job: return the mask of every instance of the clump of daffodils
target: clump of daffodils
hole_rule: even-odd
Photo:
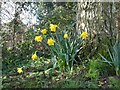
[[[88,38],[88,33],[87,32],[83,32],[80,36],[83,40],[84,39]]]
[[[36,54],[36,53],[32,55],[32,60],[37,60],[38,58],[38,56]]]
[[[85,45],[84,42],[85,39],[88,38],[88,33],[86,32],[82,32],[82,33],[78,38],[78,36],[73,33],[75,32],[66,33],[68,32],[61,30],[63,31],[59,31],[59,29],[57,25],[55,24],[50,24],[48,29],[47,27],[47,31],[45,28],[40,31],[41,35],[35,37],[35,41],[37,42],[41,42],[41,44],[45,46],[49,51],[50,49],[51,54],[51,58],[55,57],[54,58],[59,60],[56,62],[61,62],[61,61],[64,63],[58,63],[58,66],[62,66],[58,68],[61,68],[59,69],[64,68],[70,70],[74,69],[73,68],[73,66],[71,66],[75,59],[75,56],[78,54],[76,53],[79,49],[80,51],[81,44]],[[35,54],[37,53],[34,53],[31,58],[33,59],[31,60],[37,60],[39,57]],[[67,48],[72,47],[72,49],[70,50]],[[66,64],[66,60],[68,61]],[[66,66],[67,64],[67,68]],[[80,39],[81,38],[83,39]],[[70,54],[72,55],[69,55]],[[71,57],[72,56],[74,57]],[[71,64],[68,64],[69,63]]]
[[[23,72],[22,68],[17,68],[17,71],[20,75],[20,73],[24,73]]]
[[[36,36],[35,39],[35,41],[40,42],[42,42],[43,38],[42,36]]]

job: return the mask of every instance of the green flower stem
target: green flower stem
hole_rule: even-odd
[[[56,30],[56,34],[55,34],[58,42],[59,48],[60,46],[60,50],[62,53],[62,48],[63,48],[58,37],[58,32]]]

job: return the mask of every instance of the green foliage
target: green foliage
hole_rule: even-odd
[[[111,48],[111,52],[109,48],[108,50],[109,56],[111,60],[112,61],[107,60],[105,57],[100,54],[100,56],[103,57],[101,58],[105,60],[105,63],[106,61],[109,65],[113,65],[115,72],[116,70],[116,75],[119,75],[120,69],[120,49],[119,51],[120,47],[120,43],[115,43],[115,45]]]
[[[98,70],[99,64],[97,60],[90,60],[89,65],[88,69],[89,68],[87,75],[86,73],[86,77],[94,78],[95,79],[99,77],[99,71]]]
[[[109,88],[112,88],[116,90],[120,89],[120,79],[116,77],[117,78],[113,77],[109,77]]]
[[[87,74],[86,73],[86,77],[94,78],[95,79],[99,77],[99,71],[98,71],[96,66],[98,65],[97,61],[92,61],[91,59],[90,63],[89,70]]]
[[[98,58],[96,59],[92,58],[94,59],[89,59],[88,66],[87,65],[88,71],[86,75],[86,77],[88,77],[94,79],[98,79],[100,75],[107,75],[105,74],[107,71],[106,67],[107,69],[107,67],[105,63],[102,63],[104,62],[100,59]]]
[[[68,79],[66,79],[60,82],[58,87],[67,88],[80,88],[81,85],[79,81]]]
[[[51,2],[45,2],[44,4],[44,1],[42,5],[42,2],[40,6],[39,4],[38,14],[37,19],[38,17],[39,23],[40,28],[43,28],[46,23],[52,23],[50,22],[55,23],[57,23],[61,25],[60,27],[62,28],[67,25],[71,23],[75,22],[76,14],[76,5],[78,5],[74,2],[59,2],[55,3]]]
[[[98,84],[96,80],[92,80],[85,83],[87,84],[85,88],[90,88],[92,90],[93,88],[96,89],[97,88],[98,89],[99,88]]]

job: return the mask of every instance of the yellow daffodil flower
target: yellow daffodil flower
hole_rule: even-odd
[[[32,55],[32,60],[37,60],[38,58],[39,57],[35,54]]]
[[[55,41],[51,38],[49,39],[48,39],[47,43],[49,46],[54,45]]]
[[[42,36],[36,36],[35,39],[35,41],[40,42],[42,42],[43,38]]]
[[[20,73],[24,73],[23,72],[22,68],[17,68],[17,71],[20,75]]]
[[[56,32],[57,25],[53,24],[50,24],[50,29],[52,32]]]
[[[64,38],[67,39],[68,38],[68,34],[64,34]]]
[[[47,32],[47,30],[46,29],[42,29],[41,32],[42,34],[46,34]]]
[[[84,39],[88,38],[88,33],[86,32],[84,32],[79,36]]]

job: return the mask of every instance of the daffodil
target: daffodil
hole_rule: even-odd
[[[36,36],[35,39],[35,41],[40,42],[42,42],[43,38],[42,36]]]
[[[35,54],[32,55],[32,60],[37,60],[38,58],[39,57]]]
[[[86,32],[84,32],[79,36],[84,39],[88,38],[88,33]]]
[[[64,38],[67,39],[68,38],[68,34],[64,34]]]
[[[52,32],[56,32],[57,25],[53,24],[50,24],[50,29]]]
[[[20,73],[24,73],[23,72],[22,68],[17,68],[17,71],[20,75]]]
[[[49,39],[48,39],[47,43],[49,46],[54,45],[55,41],[51,38]]]
[[[47,32],[47,30],[46,29],[42,29],[41,32],[42,34],[46,34]]]

